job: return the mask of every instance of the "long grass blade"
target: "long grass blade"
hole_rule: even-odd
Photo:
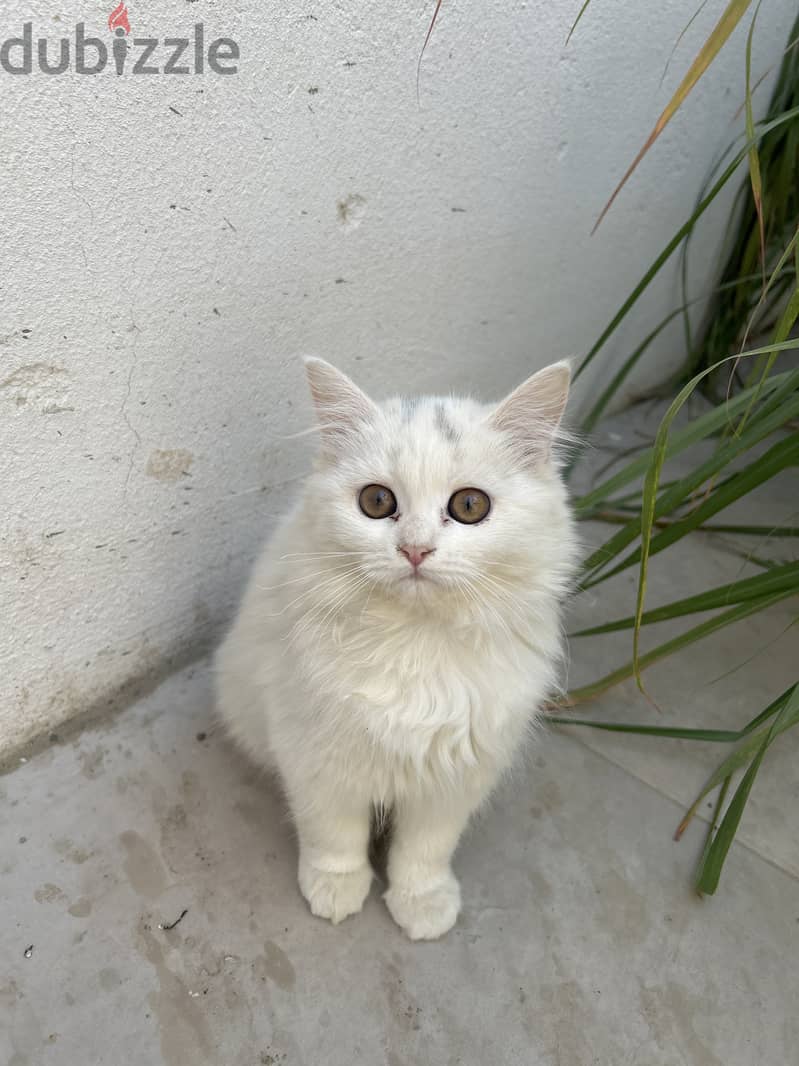
[[[758,312],[764,304],[767,296],[775,281],[792,254],[799,255],[799,225],[781,255],[770,277],[764,283],[763,290],[757,304],[749,318],[744,334],[744,343],[748,337],[756,321]],[[772,344],[778,344],[787,339],[799,313],[799,284],[776,322]],[[761,387],[768,378],[778,355],[773,352],[766,357],[758,382]],[[735,430],[737,434],[741,433],[759,396],[757,389]],[[799,280],[799,268],[796,269],[795,280]],[[782,293],[778,291],[777,298],[781,299]]]
[[[650,532],[648,537],[642,537],[642,543],[615,566],[603,573],[603,580],[608,579],[643,560],[645,551],[647,559],[680,540],[690,532],[700,528],[707,519],[754,491],[759,486],[788,468],[799,465],[799,433],[779,441],[748,466],[728,479],[713,492],[706,496],[703,502],[688,514],[668,523],[656,533]],[[656,524],[653,518],[651,528]]]
[[[714,835],[717,831],[721,820],[721,816],[732,779],[731,775],[722,782],[713,811],[713,816],[707,828],[704,846],[697,869],[701,870],[707,861],[713,841]]]
[[[640,735],[647,735],[673,739],[683,739],[710,742],[732,743],[744,739],[780,711],[797,686],[793,684],[756,716],[738,730],[723,730],[701,729],[690,727],[641,725],[636,723],[623,723],[574,718],[570,716],[547,714],[546,720],[551,723],[575,726],[584,726],[600,730]],[[697,799],[694,810],[701,801],[718,783],[718,770]]]
[[[707,781],[680,823],[675,834],[675,839],[679,840],[706,796],[751,759],[767,733],[767,729],[756,732],[749,728],[745,742],[725,759],[716,769]],[[758,727],[776,714],[780,713],[796,696],[799,689],[799,685],[792,685],[784,692],[750,724]],[[783,723],[779,728],[779,733],[789,727]]]
[[[742,779],[712,841],[703,854],[699,871],[696,880],[697,890],[702,894],[715,894],[724,861],[736,832],[749,794],[769,744],[769,734],[763,740]],[[726,778],[724,784],[725,793],[730,779]]]
[[[751,145],[747,142],[734,156],[715,183],[697,205],[692,213],[658,255],[595,342],[580,362],[575,372],[575,377],[579,376],[593,360],[624,319],[646,289],[684,239],[692,230],[699,219],[715,200],[719,193],[736,173],[741,162],[746,158]],[[756,137],[758,141],[771,132],[791,122],[799,116],[799,106],[787,110],[773,119],[758,125]]]
[[[696,530],[703,532],[747,535],[768,538],[788,538],[799,537],[799,526],[771,526],[763,525],[703,522]],[[639,508],[614,502],[613,508],[594,512],[582,519],[618,525],[626,525],[632,516],[638,514]],[[673,524],[675,519],[662,517],[655,520],[655,525],[660,528]]]
[[[576,17],[573,22],[566,38],[565,45],[568,45],[570,40],[583,16],[591,0],[584,0],[584,1]]]
[[[703,857],[697,876],[697,889],[702,893],[711,894],[715,893],[726,857],[736,832],[757,773],[768,748],[778,734],[799,722],[799,688],[795,688],[792,694],[772,723],[739,785],[716,833],[710,846]]]
[[[697,374],[684,386],[668,409],[657,431],[653,458],[645,478],[642,505],[640,561],[636,608],[636,622],[633,633],[633,659],[635,679],[640,691],[644,691],[639,664],[640,620],[643,614],[646,593],[650,548],[657,497],[657,488],[666,453],[666,447],[671,426],[677,414],[699,383],[709,374],[720,366],[740,356],[724,359]],[[799,349],[799,341],[787,341],[780,345],[771,345],[761,350],[753,349],[748,353],[750,357],[768,351],[786,350],[785,345]]]
[[[751,0],[729,0],[728,5],[669,102],[661,114],[645,142],[602,210],[593,228],[592,233],[596,231],[618,195],[643,158],[655,142],[728,39],[750,5]]]
[[[710,292],[688,301],[665,316],[634,350],[619,368],[582,421],[581,432],[586,435],[591,432],[612,399],[637,363],[653,342],[661,333],[677,316],[684,315],[687,309],[712,298],[721,292],[736,288],[748,279],[737,278],[722,284]]]
[[[739,437],[730,438],[709,458],[664,490],[658,498],[654,508],[654,518],[659,518],[682,506],[700,486],[704,485],[739,456],[780,428],[790,419],[799,416],[799,390],[784,397],[781,404],[774,407],[771,401],[783,390],[781,385],[771,395],[761,411],[751,421],[748,429]],[[599,572],[611,565],[614,558],[642,533],[644,512],[619,529],[605,544],[591,553],[583,564],[582,587],[587,588],[605,579],[606,575]],[[647,455],[650,466],[658,454],[660,469],[669,451],[663,452],[663,437]],[[654,482],[649,489],[658,487]],[[799,340],[791,343],[799,346]],[[753,350],[753,354],[759,354],[758,350]]]
[[[731,743],[740,739],[740,732],[727,730],[714,730],[683,727],[664,727],[637,725],[575,718],[557,715],[547,715],[546,720],[550,723],[569,726],[582,726],[589,727],[602,731],[648,736],[670,739],[678,739],[714,743]]]
[[[693,420],[690,424],[670,434],[666,458],[672,458],[693,445],[718,433],[739,411],[744,410],[755,394],[757,386],[751,386],[717,407]],[[654,453],[654,447],[650,447],[635,460],[586,494],[575,499],[573,505],[578,517],[588,517],[593,509],[607,501],[621,488],[645,474]],[[799,371],[772,376],[764,386],[764,399],[785,385],[789,394],[799,383]]]
[[[438,18],[440,10],[443,0],[437,0],[419,56],[417,65],[416,80],[417,103],[419,102],[420,96],[420,78],[422,62]]]
[[[641,617],[641,625],[649,625],[678,618],[687,615],[721,608],[763,597],[784,589],[799,591],[799,562],[792,562],[757,575],[723,585],[699,594],[674,601],[661,607],[647,611]],[[573,638],[600,635],[632,628],[635,623],[635,615],[574,632],[568,635]]]
[[[680,44],[692,25],[704,9],[709,0],[702,0],[699,6],[687,22],[678,36],[673,46],[663,71],[660,82],[660,86],[662,86],[673,58]]]
[[[638,657],[592,683],[569,692],[565,700],[565,705],[570,706],[593,698],[622,682],[638,676],[646,668],[727,626],[768,608],[795,594],[795,588],[790,588],[759,598],[746,601],[703,622]]]
[[[758,0],[751,22],[747,37],[745,67],[745,122],[747,138],[752,145],[748,154],[750,180],[755,208],[757,214],[760,239],[760,254],[763,288],[765,292],[766,285],[766,263],[765,230],[762,197],[762,178],[757,144],[755,140],[755,130],[752,103],[751,76],[751,55],[752,41],[756,22],[762,0]]]

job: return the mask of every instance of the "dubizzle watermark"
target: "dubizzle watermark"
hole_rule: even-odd
[[[7,37],[0,45],[0,67],[5,73],[13,75],[31,75],[36,67],[42,74],[55,75],[71,72],[84,75],[98,75],[109,69],[119,75],[175,75],[204,74],[206,70],[218,75],[237,75],[240,52],[238,43],[230,37],[218,37],[206,44],[204,23],[195,23],[191,36],[166,38],[132,37],[128,7],[122,0],[108,17],[108,28],[112,35],[110,42],[95,36],[87,36],[85,24],[81,22],[76,24],[73,38],[50,39],[43,37],[34,40],[33,23],[23,23],[21,36]]]

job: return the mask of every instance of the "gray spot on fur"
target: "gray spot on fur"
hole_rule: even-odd
[[[403,422],[408,423],[413,419],[418,409],[419,403],[418,398],[412,397],[402,397],[401,402],[401,416]]]
[[[435,406],[435,426],[445,439],[451,443],[455,443],[459,438],[460,434],[448,419],[446,409],[444,403],[437,403]]]

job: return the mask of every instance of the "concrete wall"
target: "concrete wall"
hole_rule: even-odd
[[[15,745],[92,705],[101,706],[127,684],[158,674],[226,621],[258,544],[308,464],[308,444],[280,439],[309,425],[310,414],[298,357],[313,351],[343,366],[376,393],[461,388],[496,396],[553,358],[584,352],[641,272],[686,214],[716,149],[728,140],[742,91],[744,34],[739,30],[713,73],[626,190],[596,237],[588,237],[593,219],[723,6],[711,2],[683,41],[661,88],[662,67],[694,4],[648,5],[637,18],[622,0],[595,2],[567,50],[562,46],[578,0],[510,4],[503,0],[446,0],[423,64],[418,104],[415,66],[434,2],[237,3],[130,0],[133,36],[180,37],[202,20],[207,38],[229,35],[241,45],[238,75],[9,75],[1,70],[0,199],[3,256],[0,343],[0,607],[0,747]],[[7,0],[0,15],[0,37],[16,34],[31,19],[36,37],[70,36],[77,20],[108,42],[110,3]],[[676,300],[671,271],[595,368],[601,377]],[[776,61],[788,29],[791,4],[773,4],[761,11],[754,70]],[[675,344],[657,347],[632,389],[660,378],[680,355]],[[708,262],[724,219],[712,222],[699,251]]]

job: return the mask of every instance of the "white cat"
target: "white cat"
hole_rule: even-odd
[[[561,644],[559,609],[569,583],[575,551],[573,526],[552,450],[569,388],[569,365],[559,362],[533,376],[496,407],[453,398],[393,399],[377,405],[342,373],[320,359],[305,362],[321,429],[322,453],[298,503],[278,528],[257,565],[235,624],[217,656],[218,706],[234,737],[253,758],[280,771],[299,838],[299,885],[314,914],[338,922],[362,908],[373,876],[367,855],[372,810],[391,809],[393,824],[385,901],[395,920],[412,939],[439,937],[452,927],[460,910],[460,888],[449,863],[471,813],[484,801],[513,758],[553,685]]]

